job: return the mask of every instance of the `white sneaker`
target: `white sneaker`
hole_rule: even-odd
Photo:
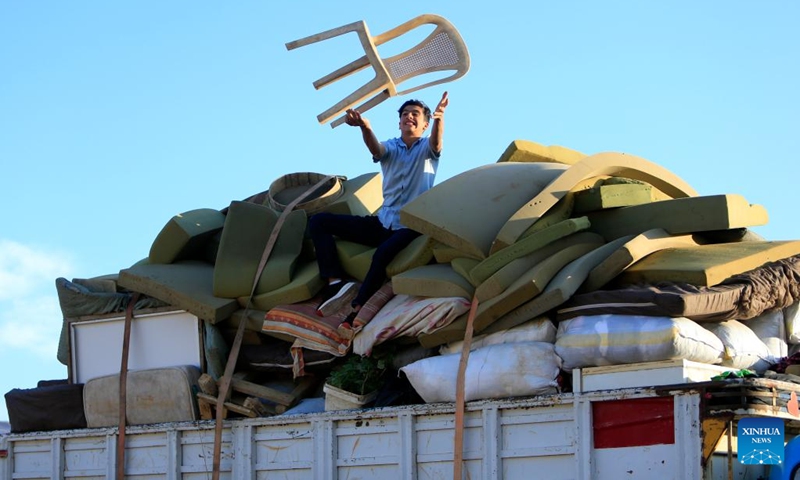
[[[317,315],[322,316],[329,316],[337,312],[344,307],[350,304],[357,294],[358,289],[356,283],[352,282],[338,282],[338,283],[327,286],[323,298],[328,297],[317,307]]]

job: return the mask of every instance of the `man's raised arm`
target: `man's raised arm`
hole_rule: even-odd
[[[433,151],[438,154],[441,153],[443,145],[444,119],[444,112],[449,103],[448,93],[444,92],[440,101],[432,115],[433,119],[433,123],[430,136],[429,143]]]
[[[348,125],[353,126],[360,127],[361,129],[363,140],[374,159],[379,159],[385,154],[385,148],[379,141],[371,128],[370,122],[357,111],[349,108],[346,112],[346,116],[345,121]]]

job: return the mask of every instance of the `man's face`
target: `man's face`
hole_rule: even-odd
[[[399,127],[401,132],[405,134],[410,134],[414,136],[422,136],[423,133],[428,126],[428,123],[425,117],[423,108],[415,105],[409,105],[404,108],[400,116]]]

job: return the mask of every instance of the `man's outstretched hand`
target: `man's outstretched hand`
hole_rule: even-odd
[[[369,128],[369,121],[364,117],[357,111],[353,109],[347,109],[346,112],[345,123],[351,126],[360,127],[365,127]]]
[[[432,116],[434,120],[438,119],[439,120],[443,119],[444,112],[449,103],[448,92],[445,91]]]

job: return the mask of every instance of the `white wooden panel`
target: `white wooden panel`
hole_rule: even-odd
[[[131,325],[130,349],[128,366],[129,370],[151,369],[183,365],[192,365],[202,369],[202,345],[198,318],[189,313],[182,311],[148,314],[135,317]],[[72,381],[76,383],[85,383],[93,378],[119,373],[124,329],[124,316],[105,319],[71,323]]]

